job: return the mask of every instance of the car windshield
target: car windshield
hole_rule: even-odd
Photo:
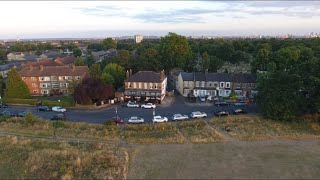
[[[178,117],[183,115],[179,114],[175,114],[174,116]]]
[[[139,118],[135,116],[134,116],[130,118],[133,119],[135,120]]]

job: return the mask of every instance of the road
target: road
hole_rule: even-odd
[[[114,105],[108,108],[97,110],[87,110],[71,109],[67,109],[66,115],[68,121],[78,122],[97,123],[102,123],[116,116],[116,109],[117,107],[119,117],[126,120],[132,116],[139,116],[145,119],[145,122],[151,122],[153,114],[153,109],[133,108],[122,107],[119,105]],[[189,116],[192,111],[199,111],[207,113],[208,117],[209,118],[215,117],[213,113],[219,110],[226,110],[229,112],[238,107],[232,105],[225,107],[218,107],[211,103],[206,102],[204,103],[191,103],[187,102],[183,97],[179,96],[173,97],[168,97],[169,100],[160,105],[156,105],[155,114],[167,117],[170,121],[173,114],[178,113],[184,114]],[[50,117],[58,113],[50,111],[48,112],[38,112],[36,107],[26,106],[10,106],[9,104],[8,110],[17,111],[27,111],[31,112],[35,115],[40,117],[44,119],[50,119]],[[254,105],[249,105],[241,108],[246,109],[250,113],[256,113],[258,108]]]

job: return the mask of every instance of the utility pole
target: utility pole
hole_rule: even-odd
[[[116,114],[116,120],[118,120],[118,112],[117,107],[115,108]]]

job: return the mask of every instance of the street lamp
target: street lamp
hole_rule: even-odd
[[[116,121],[118,118],[118,112],[117,107],[115,108],[116,114]]]
[[[153,108],[153,116],[155,116],[155,108]]]

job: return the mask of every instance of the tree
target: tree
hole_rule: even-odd
[[[102,74],[102,70],[101,69],[100,64],[93,64],[89,69],[90,72],[90,76],[95,79],[97,79],[101,78]]]
[[[80,57],[82,54],[81,50],[79,48],[75,48],[71,51],[73,51],[73,55],[76,57]]]
[[[0,96],[3,97],[4,96],[5,84],[6,86],[4,79],[2,75],[0,75]]]
[[[114,90],[112,86],[113,85],[107,85],[103,83],[101,79],[87,78],[82,81],[82,83],[77,86],[75,91],[74,98],[76,103],[81,104],[85,104],[100,103],[100,102],[111,98],[114,97]]]
[[[112,48],[117,48],[117,44],[116,41],[115,41],[111,38],[107,38],[102,41],[102,45],[104,46],[104,50],[105,48],[106,50]]]
[[[141,51],[141,55],[134,59],[131,59],[129,64],[131,69],[135,69],[137,71],[145,70],[156,71],[163,69],[163,66],[160,61],[160,57],[158,51],[154,48],[147,48],[149,49],[145,49],[142,53]],[[133,56],[132,58],[134,58]]]
[[[119,62],[121,66],[127,67],[128,65],[128,64],[130,57],[129,51],[125,50],[120,50],[118,56]]]
[[[85,60],[81,57],[78,57],[75,62],[75,65],[78,66],[86,66]]]
[[[117,88],[121,86],[122,86],[123,83],[125,78],[125,69],[121,66],[117,64],[113,63],[108,64],[103,70],[103,73],[109,74],[113,77],[114,81],[113,85],[115,85],[113,86]]]
[[[4,50],[0,49],[0,60],[4,60],[7,59],[6,54]]]
[[[217,70],[221,68],[223,65],[224,64],[222,60],[215,56],[210,56],[209,71],[212,72],[217,72]]]
[[[22,98],[20,99],[30,98],[30,92],[27,85],[25,83],[20,76],[15,68],[12,68],[8,73],[7,85],[5,97],[8,98]]]
[[[108,73],[103,73],[101,78],[103,82],[103,83],[108,84],[114,84],[115,81],[114,80],[113,76]]]
[[[248,63],[252,60],[252,56],[249,54],[245,52],[238,50],[234,52],[230,60],[230,62],[234,64],[242,62],[247,63]]]
[[[253,61],[251,65],[252,67],[253,72],[256,72],[257,70],[264,71],[267,69],[267,64],[271,62],[272,54],[271,50],[265,49],[264,48],[259,50],[255,59],[255,61]]]
[[[202,64],[203,68],[202,66],[203,71],[208,70],[209,70],[210,62],[210,58],[207,52],[204,52],[202,55]]]
[[[92,67],[90,66],[93,65],[95,63],[94,58],[92,54],[88,54],[88,56],[86,58],[86,65],[87,63],[88,67]]]
[[[186,61],[191,55],[191,48],[186,37],[181,36],[171,32],[166,36],[161,38],[160,43],[159,51],[161,58],[162,61],[168,73],[172,68],[178,67],[179,68],[185,68],[186,66]]]

